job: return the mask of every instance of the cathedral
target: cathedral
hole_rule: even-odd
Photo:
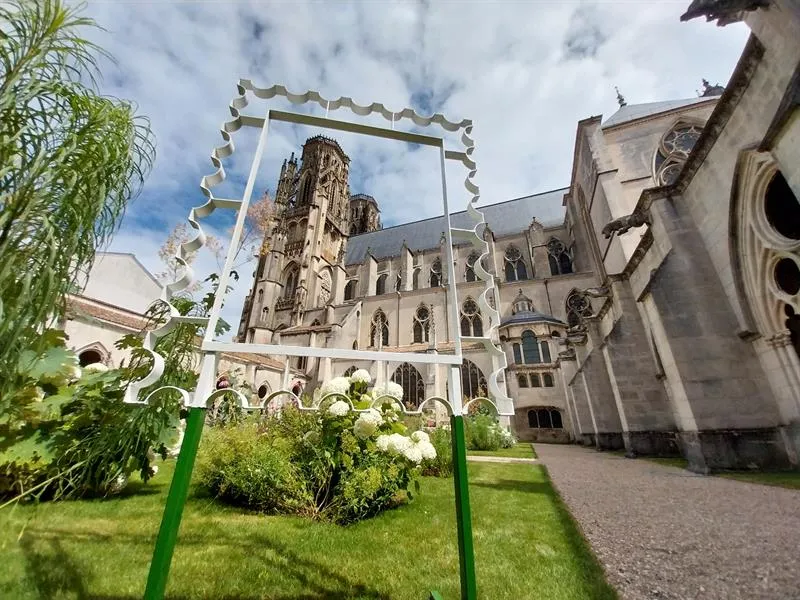
[[[486,376],[494,367],[478,339],[490,334],[508,357],[504,385],[516,408],[509,425],[522,440],[577,442],[600,449],[624,450],[630,455],[684,455],[691,470],[797,466],[800,440],[800,84],[800,4],[793,0],[743,1],[695,0],[683,18],[705,17],[722,25],[743,20],[753,32],[727,86],[705,84],[698,97],[630,105],[619,95],[619,108],[611,117],[592,116],[577,123],[571,179],[564,188],[482,205],[486,223],[482,233],[491,251],[483,267],[494,276],[493,303],[503,319],[497,331],[486,332],[476,297],[483,287],[475,275],[476,253],[468,246],[454,246],[454,265],[446,265],[444,217],[382,228],[380,198],[350,191],[348,153],[334,139],[318,136],[306,140],[300,157],[284,161],[275,195],[276,212],[241,317],[236,340],[243,342],[427,353],[452,353],[455,345],[446,333],[457,327],[463,337],[462,388],[466,398],[486,395]],[[295,391],[360,367],[403,385],[405,403],[415,407],[425,398],[447,394],[445,366],[388,362],[384,371],[373,364],[292,357]],[[445,300],[455,285],[460,306],[459,323],[449,323]],[[454,228],[469,224],[466,212],[450,215]],[[257,392],[263,397],[271,390],[266,383]]]

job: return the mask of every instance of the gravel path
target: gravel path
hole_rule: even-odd
[[[693,474],[682,469],[663,466],[641,459],[633,460],[576,446],[535,444],[537,454],[604,567],[609,580],[624,600],[704,599],[800,599],[800,491],[759,485]]]

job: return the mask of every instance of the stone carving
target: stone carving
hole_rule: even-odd
[[[584,295],[592,298],[606,298],[611,296],[611,289],[605,285],[603,286],[588,288],[582,292]]]
[[[768,7],[770,1],[766,0],[693,0],[686,12],[680,18],[681,21],[686,21],[700,17],[705,16],[707,21],[717,20],[717,25],[721,27],[741,20],[746,12]]]
[[[645,212],[635,210],[634,212],[628,215],[621,217],[610,222],[604,226],[602,233],[607,240],[615,234],[620,235],[626,234],[631,228],[639,227],[643,225],[650,225],[650,221],[648,216]]]
[[[568,347],[564,350],[558,352],[558,359],[567,361],[570,360],[576,360],[576,351],[574,347]]]

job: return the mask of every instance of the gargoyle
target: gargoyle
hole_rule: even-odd
[[[584,295],[593,298],[605,298],[611,296],[611,290],[608,286],[604,286],[594,287],[585,289],[583,292]]]
[[[561,360],[576,360],[576,351],[574,347],[570,347],[565,350],[559,352],[557,357]]]
[[[621,235],[625,234],[632,228],[638,227],[650,223],[649,219],[646,213],[635,211],[628,215],[621,217],[610,222],[603,227],[602,233],[606,239],[611,238],[614,234]]]
[[[699,17],[705,16],[707,21],[718,20],[717,24],[721,27],[741,20],[745,12],[768,7],[770,1],[766,0],[693,0],[686,12],[680,18],[681,21],[687,21]]]

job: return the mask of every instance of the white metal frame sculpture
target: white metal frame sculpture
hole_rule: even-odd
[[[152,563],[145,598],[163,598],[170,563],[204,419],[204,410],[223,394],[235,394],[245,409],[260,409],[277,396],[287,394],[294,397],[299,407],[314,410],[320,405],[305,408],[291,390],[272,391],[260,406],[251,406],[244,396],[232,389],[216,390],[216,378],[219,353],[224,352],[377,361],[385,367],[388,362],[430,363],[448,365],[449,398],[428,398],[413,412],[419,414],[427,403],[442,402],[451,416],[456,486],[456,503],[463,598],[476,598],[462,419],[472,402],[489,402],[499,415],[513,415],[513,404],[505,390],[506,355],[494,342],[500,322],[499,312],[488,303],[487,296],[495,293],[494,277],[484,269],[482,262],[489,253],[488,243],[482,238],[483,215],[475,206],[480,196],[478,187],[473,180],[476,174],[471,120],[451,122],[439,113],[424,118],[409,108],[394,113],[378,102],[362,107],[346,96],[330,101],[313,91],[295,95],[281,85],[261,88],[244,78],[237,83],[238,95],[229,103],[232,119],[223,123],[220,131],[225,143],[214,150],[210,158],[217,171],[203,177],[200,186],[207,203],[191,209],[188,219],[197,236],[181,245],[175,258],[183,270],[179,279],[164,286],[160,298],[168,307],[169,317],[163,325],[146,333],[143,348],[153,359],[152,368],[146,377],[130,385],[124,398],[127,403],[145,404],[157,393],[166,389],[176,390],[190,410],[184,438]],[[215,341],[214,337],[256,179],[266,144],[270,121],[287,122],[391,139],[439,148],[443,209],[446,222],[446,273],[450,334],[455,346],[452,354],[369,351]],[[208,317],[181,316],[171,302],[173,295],[192,286],[195,276],[185,257],[203,247],[206,239],[200,222],[218,209],[237,211],[237,219],[211,313]],[[157,383],[164,371],[164,358],[155,351],[156,342],[180,323],[192,323],[206,328],[201,346],[202,362],[195,391],[162,386],[143,397],[141,391]],[[475,274],[485,285],[477,299],[481,312],[487,319],[483,337],[465,337],[460,334],[453,243],[470,243],[480,254],[474,265]],[[260,128],[259,139],[242,199],[216,198],[211,190],[226,178],[223,160],[232,155],[235,149],[233,134],[243,127]],[[476,398],[464,404],[462,400],[460,369],[463,360],[462,345],[464,341],[481,343],[492,360],[493,368],[488,377],[488,398]],[[447,161],[459,162],[469,170],[463,184],[471,197],[465,208],[475,224],[469,230],[451,227],[446,178]],[[268,109],[264,117],[245,116],[242,111],[249,104],[248,93],[259,99],[285,98],[294,104],[316,104],[325,110],[325,117]],[[461,149],[446,149],[444,138],[397,130],[395,126],[405,121],[421,127],[438,126],[447,132],[460,133]],[[357,116],[381,115],[391,124],[389,129],[328,118],[329,110],[348,109]]]

